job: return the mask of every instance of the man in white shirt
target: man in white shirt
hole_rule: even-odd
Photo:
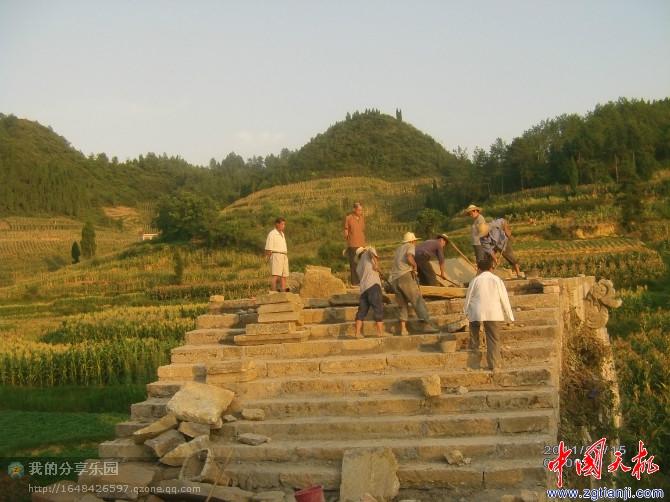
[[[281,289],[278,291],[288,291],[286,284],[287,277],[289,276],[289,266],[287,254],[287,246],[284,233],[285,225],[285,219],[280,217],[275,220],[275,228],[268,233],[265,246],[265,253],[267,258],[270,262],[271,272],[271,287],[272,291],[277,291],[277,281],[281,278]]]
[[[485,256],[477,262],[478,268],[478,275],[470,282],[465,301],[464,311],[469,321],[470,335],[470,350],[478,351],[480,326],[483,322],[486,337],[487,353],[487,361],[490,370],[495,371],[501,367],[500,343],[499,334],[502,322],[506,320],[515,321],[506,288],[503,281],[491,272],[493,265],[493,259],[488,253]]]

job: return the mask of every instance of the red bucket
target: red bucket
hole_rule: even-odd
[[[297,502],[325,502],[325,500],[322,485],[317,485],[299,491],[294,493],[295,498]]]

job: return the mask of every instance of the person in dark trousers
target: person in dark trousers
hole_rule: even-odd
[[[376,327],[376,337],[384,337],[383,310],[383,299],[382,286],[378,263],[378,256],[374,247],[359,247],[356,252],[357,260],[357,265],[356,269],[360,282],[359,286],[360,290],[359,308],[355,318],[355,338],[362,338],[362,332],[363,322],[368,313],[370,308],[372,308]]]
[[[418,274],[419,280],[421,285],[426,285],[435,286],[439,285],[436,274],[431,263],[431,258],[436,258],[438,262],[440,270],[439,276],[444,279],[447,279],[444,269],[445,260],[444,253],[444,248],[448,242],[448,238],[446,234],[440,234],[434,239],[427,240],[416,246],[415,260],[417,264]]]
[[[347,243],[346,254],[348,258],[350,269],[350,279],[351,285],[358,285],[360,280],[356,271],[356,250],[360,247],[366,247],[365,228],[365,218],[363,212],[363,208],[361,202],[354,202],[352,212],[345,217],[344,226],[344,237]]]
[[[473,222],[471,228],[471,233],[472,243],[475,255],[475,262],[478,262],[484,255],[484,251],[482,248],[480,240],[480,232],[481,226],[487,222],[481,213],[482,209],[474,204],[470,204],[465,210],[465,213],[472,218]]]
[[[506,288],[502,280],[491,272],[493,265],[493,258],[487,253],[482,259],[477,262],[478,274],[470,282],[465,301],[464,311],[469,321],[470,337],[469,348],[473,351],[479,351],[479,340],[480,326],[483,325],[486,336],[487,354],[487,362],[490,370],[495,371],[501,368],[500,341],[500,332],[502,325],[506,318],[514,322],[514,318]]]

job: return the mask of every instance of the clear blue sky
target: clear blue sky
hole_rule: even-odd
[[[670,96],[670,4],[669,0],[379,1],[298,1],[0,0],[0,111],[49,125],[85,154],[101,152],[123,159],[147,152],[178,154],[190,162],[204,164],[234,151],[246,157],[279,152],[283,146],[295,150],[351,111],[374,107],[392,115],[401,107],[404,119],[435,138],[448,149],[487,147],[498,137],[508,141],[540,121],[564,113],[585,113],[598,104],[621,97],[655,99]]]

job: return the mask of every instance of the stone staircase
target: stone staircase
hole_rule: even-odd
[[[376,339],[372,322],[365,324],[364,332],[372,337],[360,339],[347,338],[354,332],[355,306],[331,306],[322,300],[307,300],[302,315],[304,342],[234,345],[235,337],[245,333],[244,326],[257,321],[253,300],[212,303],[210,314],[199,317],[197,329],[186,334],[186,345],[172,350],[172,364],[159,369],[159,381],[147,385],[148,399],[131,407],[131,420],[117,425],[117,439],[100,444],[100,458],[156,461],[148,447],[133,443],[130,434],[166,413],[166,401],[187,381],[200,381],[234,390],[236,397],[227,413],[238,414],[244,407],[264,410],[265,421],[236,420],[211,431],[212,448],[217,458],[230,460],[225,470],[239,487],[254,490],[322,484],[326,490],[339,490],[342,452],[354,448],[389,447],[398,459],[401,497],[423,500],[500,500],[501,495],[526,489],[542,492],[547,484],[547,472],[543,465],[545,445],[553,445],[557,438],[561,321],[558,284],[551,280],[516,280],[506,282],[517,322],[507,324],[501,336],[503,369],[495,373],[485,370],[485,354],[466,351],[468,332],[398,335],[397,309],[392,302],[385,309],[386,330],[393,335]],[[463,298],[428,301],[429,312],[442,328],[462,317]],[[433,375],[441,377],[442,395],[425,397],[420,379]],[[256,446],[238,443],[237,435],[250,432],[268,436],[272,441]],[[444,454],[457,449],[472,461],[464,465],[449,465]]]

